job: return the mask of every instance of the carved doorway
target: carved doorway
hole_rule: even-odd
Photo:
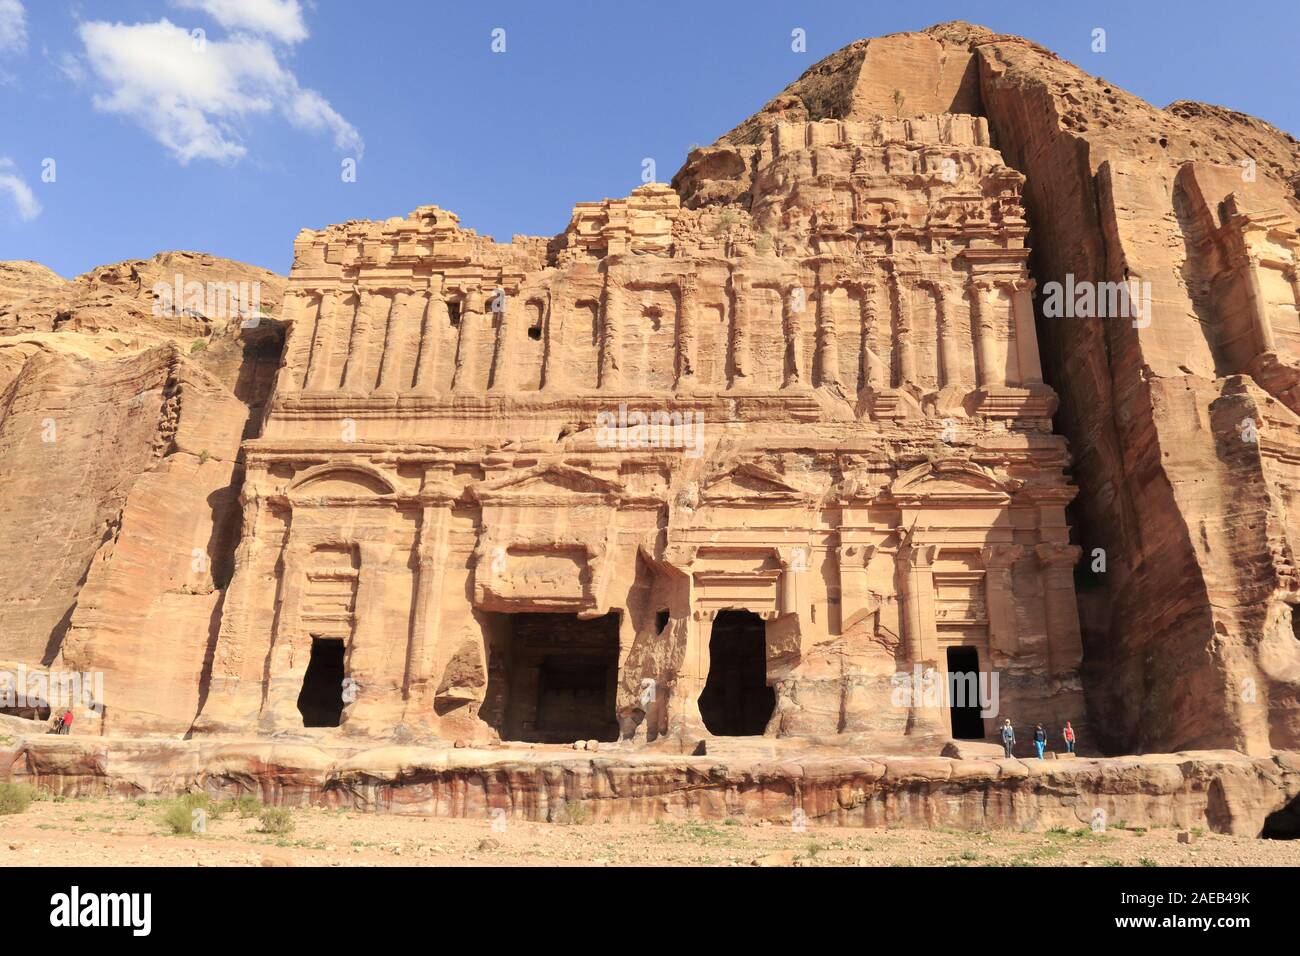
[[[714,621],[710,641],[710,663],[707,681],[699,700],[700,714],[707,730],[717,736],[757,736],[763,734],[775,708],[775,693],[766,680],[766,629],[764,620],[754,612],[739,610],[719,611]]]
[[[619,739],[615,710],[617,685],[619,616],[615,611],[595,619],[581,619],[573,613],[492,613],[489,647],[489,682],[482,717],[497,730],[503,740],[549,743],[570,743],[579,740],[613,741]]]
[[[951,736],[956,739],[980,740],[985,737],[984,720],[981,714],[979,682],[979,656],[977,648],[965,646],[948,647],[946,652],[948,678],[946,686],[950,694]]]
[[[338,638],[313,636],[309,661],[297,703],[298,709],[303,718],[303,727],[336,727],[340,725],[343,707],[344,655],[344,641]]]

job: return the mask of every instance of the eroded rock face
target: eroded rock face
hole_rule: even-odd
[[[1227,746],[1254,752],[1300,747],[1300,630],[1294,624],[1296,518],[1289,503],[1295,492],[1296,370],[1300,357],[1298,255],[1300,144],[1267,124],[1221,108],[1181,102],[1161,111],[1020,40],[988,36],[971,42],[979,60],[982,107],[1009,163],[1026,175],[1025,200],[1034,233],[1031,266],[1042,291],[1060,283],[1131,283],[1149,306],[1141,313],[1089,319],[1040,314],[1039,325],[1049,378],[1063,397],[1057,426],[1071,438],[1081,495],[1073,512],[1079,541],[1089,555],[1104,548],[1107,571],[1089,577],[1081,602],[1093,727],[1113,746],[1157,751],[1188,746]]]
[[[1291,833],[1300,797],[1300,767],[1293,753],[1251,758],[1235,752],[1195,752],[1137,757],[1051,761],[890,757],[867,758],[842,751],[743,759],[618,752],[593,755],[553,751],[434,749],[405,746],[367,747],[245,740],[84,740],[42,736],[0,745],[0,775],[66,796],[162,797],[200,791],[225,800],[251,793],[269,805],[342,807],[383,812],[554,823],[577,805],[590,821],[643,823],[673,819],[789,823],[797,817],[810,827],[839,826],[1041,830],[1116,825],[1207,829],[1242,836]]]
[[[224,585],[228,583],[239,520],[240,440],[256,430],[284,338],[276,321],[231,314],[225,288],[257,281],[261,307],[276,307],[284,279],[257,269],[199,254],[167,253],[152,260],[103,267],[69,283],[25,262],[0,267],[0,395],[0,567],[0,662],[97,676],[104,719],[88,713],[76,725],[79,732],[186,732],[198,710]],[[177,278],[196,295],[174,308],[159,308],[154,287],[176,286]],[[209,283],[219,283],[222,297],[207,314]]]

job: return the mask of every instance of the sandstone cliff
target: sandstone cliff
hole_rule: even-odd
[[[70,282],[33,263],[0,263],[0,564],[0,661],[103,674],[107,730],[120,732],[139,727],[179,734],[188,728],[199,703],[201,673],[238,529],[239,443],[255,431],[282,350],[283,330],[268,315],[240,316],[227,294],[256,282],[256,307],[271,313],[278,305],[284,281],[273,273],[205,255],[169,252],[148,260],[100,267]],[[178,282],[193,295],[159,304],[159,291]]]

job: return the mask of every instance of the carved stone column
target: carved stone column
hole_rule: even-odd
[[[542,390],[564,392],[571,390],[565,370],[564,337],[572,314],[569,295],[562,286],[548,290],[545,303]]]
[[[389,312],[389,300],[384,294],[366,291],[361,294],[361,299],[355,317],[349,342],[348,353],[341,386],[343,391],[358,394],[368,392],[367,365],[373,331],[377,323],[382,328]]]
[[[1042,384],[1043,380],[1036,333],[1032,295],[1036,283],[1031,279],[1018,279],[1008,284],[1013,296],[1013,311],[1021,385]]]
[[[381,360],[376,390],[387,395],[396,395],[399,387],[402,358],[408,338],[411,318],[407,313],[412,296],[410,292],[399,292],[393,298],[384,335]]]
[[[1248,296],[1257,344],[1261,353],[1276,351],[1274,334],[1267,312],[1267,307],[1259,276],[1259,271],[1261,264],[1260,257],[1255,254],[1249,254],[1245,263]]]
[[[1015,656],[1020,648],[1016,620],[1016,609],[1013,588],[1012,568],[1023,552],[1023,548],[1018,545],[999,544],[986,547],[981,551],[985,572],[985,592],[987,610],[990,653],[996,666],[999,660]]]
[[[830,386],[842,384],[838,350],[837,330],[833,306],[832,293],[835,287],[832,281],[819,279],[817,294],[816,329],[817,340],[816,347],[817,385]]]
[[[311,344],[305,390],[309,392],[321,392],[331,387],[328,368],[330,351],[338,313],[340,309],[340,294],[335,291],[327,291],[322,296],[318,307],[314,333]]]
[[[782,388],[796,388],[806,383],[807,377],[802,350],[803,311],[806,310],[806,297],[801,288],[797,287],[787,291],[783,298],[783,327],[784,349]]]
[[[908,668],[914,670],[919,665],[922,670],[933,669],[936,680],[943,671],[938,666],[938,652],[932,563],[939,549],[934,545],[917,545],[906,540],[898,552],[899,591]],[[919,686],[910,707],[907,734],[939,733],[944,726],[941,710],[922,698]]]
[[[805,547],[780,548],[777,555],[781,570],[778,598],[778,614],[798,614],[800,610],[799,576],[809,571],[809,549]]]
[[[995,328],[986,299],[987,292],[993,287],[989,281],[972,278],[969,284],[971,320],[976,332],[978,371],[977,369],[978,384],[981,388],[1000,387],[1005,385],[1005,372],[997,367],[995,348]]]
[[[435,389],[435,372],[439,342],[447,316],[446,305],[440,293],[430,289],[423,297],[423,306],[419,318],[417,355],[412,388],[418,394],[425,395],[432,394]]]
[[[626,289],[615,277],[607,274],[603,300],[603,317],[601,339],[599,386],[601,390],[618,389],[622,384],[622,326],[626,319]]]
[[[878,287],[873,281],[864,281],[857,286],[860,297],[860,329],[861,339],[859,351],[859,358],[862,381],[866,390],[874,394],[891,387],[890,368],[892,356],[883,357],[876,355],[871,342],[878,337],[878,310],[876,300],[878,293]]]
[[[894,288],[894,296],[897,312],[895,348],[898,362],[899,387],[916,383],[916,363],[912,333],[911,296],[906,283],[895,273],[891,277]]]
[[[485,322],[484,307],[484,297],[481,291],[471,290],[465,297],[462,303],[455,366],[453,377],[452,390],[458,392],[473,391],[476,387],[481,343],[482,327]]]
[[[941,381],[944,386],[961,384],[960,344],[954,327],[955,323],[948,301],[948,291],[941,282],[932,282],[929,286],[935,298],[936,322],[939,339],[940,360],[942,365],[942,376]]]
[[[355,690],[354,700],[345,702],[340,725],[358,724],[368,728],[381,724],[390,725],[400,714],[399,690],[404,682],[405,662],[401,657],[388,653],[384,615],[385,595],[391,576],[405,571],[405,562],[391,564],[394,548],[388,528],[366,529],[366,537],[358,542],[360,565],[358,572],[353,632],[345,656],[345,680],[350,679]]]
[[[733,301],[730,350],[733,374],[730,386],[736,388],[745,385],[749,376],[749,303],[752,287],[749,278],[733,272],[731,276],[732,297]]]
[[[698,314],[699,284],[698,277],[693,273],[682,277],[679,287],[679,302],[677,350],[677,365],[675,385],[676,389],[688,391],[694,389],[697,357],[699,312]]]
[[[517,364],[512,360],[511,351],[512,341],[516,333],[514,326],[514,312],[510,309],[506,293],[502,290],[489,296],[486,317],[490,326],[495,324],[495,332],[491,373],[490,392],[513,391],[515,387]]]
[[[424,504],[416,545],[417,563],[414,585],[415,597],[406,672],[406,695],[411,702],[407,717],[408,721],[431,718],[437,675],[434,668],[440,622],[440,597],[443,583],[450,514],[450,502],[438,501]]]
[[[282,553],[275,624],[271,636],[264,703],[260,723],[262,730],[273,730],[301,726],[301,718],[297,710],[297,701],[310,657],[309,643],[304,643],[301,628],[302,599],[306,585],[306,559],[310,546],[291,530],[285,540]]]
[[[1082,647],[1073,574],[1073,569],[1081,554],[1081,547],[1057,543],[1041,543],[1035,548],[1041,567],[1047,634],[1048,672],[1052,677],[1061,678],[1077,673],[1082,658]]]

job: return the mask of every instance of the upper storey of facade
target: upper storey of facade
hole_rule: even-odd
[[[567,230],[553,239],[520,237],[503,244],[460,227],[456,216],[432,205],[384,222],[352,222],[299,234],[284,313],[292,329],[265,438],[299,434],[307,421],[351,415],[430,422],[517,419],[545,431],[638,396],[701,410],[744,407],[749,415],[802,422],[968,417],[1023,419],[1022,426],[1047,432],[1054,398],[1040,378],[1018,173],[1004,165],[980,116],[943,114],[860,122],[832,120],[774,124],[749,145],[697,149],[671,186],[649,183],[624,198],[578,204]],[[410,437],[395,423],[390,437]]]

